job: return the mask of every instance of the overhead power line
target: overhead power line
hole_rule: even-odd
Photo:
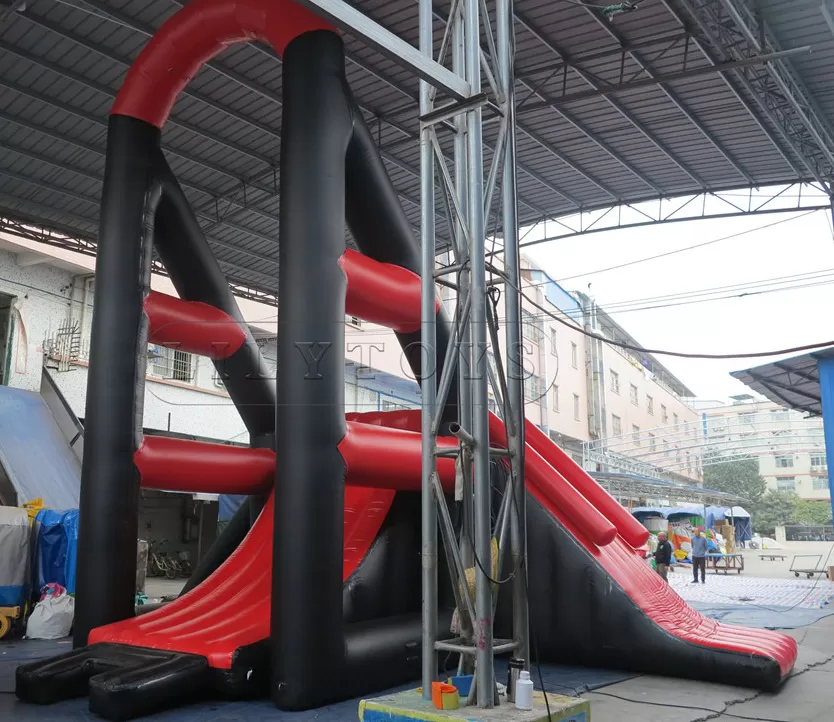
[[[711,354],[693,353],[655,349],[613,340],[586,330],[576,323],[562,318],[540,304],[523,290],[518,288],[506,274],[500,273],[501,277],[525,299],[544,314],[558,323],[579,332],[587,337],[601,341],[612,346],[654,355],[662,355],[683,358],[714,360],[721,360],[751,358],[758,358],[804,352],[834,346],[834,340],[768,351],[718,354]]]

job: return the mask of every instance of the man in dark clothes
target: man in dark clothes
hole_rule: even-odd
[[[708,549],[707,538],[701,534],[701,528],[695,527],[691,541],[692,551],[691,551],[693,570],[693,583],[698,583],[698,575],[700,569],[701,583],[705,583],[706,561],[706,556]]]
[[[668,541],[666,532],[658,532],[657,540],[658,544],[654,555],[656,568],[657,573],[666,581],[668,581],[668,570],[671,563],[672,555],[672,546]]]

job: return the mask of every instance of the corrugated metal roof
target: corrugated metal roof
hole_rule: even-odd
[[[562,0],[516,0],[519,216],[523,224],[587,209],[703,191],[831,178],[834,142],[829,130],[834,109],[834,84],[828,70],[834,54],[834,39],[815,4],[759,0],[765,46],[754,48],[726,18],[727,3],[747,11],[741,0],[663,0],[641,3],[638,10],[606,21],[597,10]],[[29,0],[22,11],[6,13],[0,21],[0,214],[94,243],[103,170],[107,114],[127,69],[158,26],[184,4],[182,0]],[[280,61],[270,49],[252,44],[232,47],[202,69],[179,98],[163,135],[163,147],[230,281],[265,293],[277,290],[278,199],[282,93]],[[378,144],[409,221],[416,230],[419,224],[418,78],[347,34],[347,77]],[[778,63],[827,148],[817,148],[801,125],[802,115],[777,96],[769,69],[759,66],[702,74],[714,64],[807,44],[814,52]],[[418,41],[417,0],[352,0],[352,4],[414,45]],[[438,47],[451,3],[435,2]],[[485,129],[485,163],[490,164],[498,128],[494,122]],[[448,243],[444,207],[438,206],[438,245]],[[678,74],[677,80],[651,85],[646,82]],[[452,138],[442,136],[441,144],[448,152]]]
[[[821,358],[834,356],[834,347],[824,350],[763,365],[742,371],[732,372],[732,376],[778,405],[792,409],[806,412],[813,416],[822,416],[821,389],[817,361]]]

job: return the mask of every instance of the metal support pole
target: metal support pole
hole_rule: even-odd
[[[486,328],[486,291],[485,246],[483,210],[483,172],[482,109],[478,107],[467,113],[468,183],[468,205],[471,281],[470,331],[472,342],[472,372],[470,382],[472,397],[472,433],[475,439],[474,461],[475,553],[480,563],[476,569],[476,616],[475,633],[476,641],[477,705],[481,708],[494,707],[493,630],[491,584],[484,571],[491,569],[491,500],[489,454],[488,408],[488,384],[486,364],[487,339]],[[464,10],[465,60],[470,86],[476,93],[480,93],[480,0],[466,0]]]
[[[500,79],[505,101],[505,114],[507,125],[505,140],[502,189],[503,199],[504,262],[507,281],[504,290],[508,384],[505,422],[510,421],[507,426],[511,468],[511,488],[505,492],[515,494],[514,512],[511,516],[511,549],[512,569],[518,569],[512,583],[513,613],[513,634],[516,645],[516,656],[523,658],[529,670],[530,655],[526,565],[526,493],[524,475],[525,427],[521,325],[521,286],[517,207],[516,170],[516,133],[514,87],[514,27],[513,0],[496,0],[497,51],[500,65]]]
[[[425,367],[421,382],[422,402],[422,676],[423,699],[430,700],[432,683],[437,675],[438,665],[435,647],[438,619],[438,595],[437,513],[432,485],[436,467],[435,447],[436,443],[432,428],[436,412],[437,378],[435,289],[434,279],[435,255],[434,162],[431,125],[422,125],[420,139],[421,161],[421,247],[422,251],[421,288],[422,341]],[[421,53],[433,58],[432,0],[419,0],[419,41]],[[422,116],[431,110],[430,84],[424,80],[420,80],[420,110]]]
[[[466,117],[462,114],[455,117],[454,160],[455,186],[458,203],[463,219],[467,218],[468,201],[467,194],[467,128]],[[472,411],[469,381],[472,372],[471,361],[471,340],[469,327],[467,323],[461,330],[459,357],[459,422],[465,428],[472,429]],[[474,516],[472,478],[470,464],[462,464],[463,506],[461,540],[461,550],[464,563],[468,569],[474,566],[472,542],[474,538]],[[450,15],[449,22],[453,23],[452,36],[452,68],[456,74],[466,77],[464,30],[461,12],[461,3],[457,3],[454,14]],[[465,233],[462,224],[458,223],[456,230],[461,251],[457,260],[462,267],[458,277],[458,304],[464,298],[470,299],[469,290],[469,248],[464,241]],[[469,314],[467,307],[464,313]],[[464,660],[468,664],[472,660]]]

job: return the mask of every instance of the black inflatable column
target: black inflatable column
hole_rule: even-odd
[[[149,284],[151,246],[147,222],[152,215],[154,199],[151,159],[159,143],[160,131],[146,122],[115,114],[110,117],[96,269],[96,305],[93,319],[86,403],[85,449],[81,480],[76,612],[74,626],[74,646],[84,646],[92,628],[134,616],[139,480],[133,462],[134,448],[141,431],[141,404],[145,387],[136,381],[143,379],[147,355],[147,332],[142,303]]]
[[[317,31],[299,36],[285,48],[283,70],[284,103],[281,152],[280,265],[278,351],[277,461],[271,631],[273,677],[272,690],[275,706],[290,710],[314,707],[333,695],[329,687],[338,681],[345,657],[342,600],[342,557],[345,465],[337,447],[344,435],[344,314],[346,279],[338,261],[345,250],[345,154],[353,120],[341,86],[344,60],[342,40],[333,32]]]

